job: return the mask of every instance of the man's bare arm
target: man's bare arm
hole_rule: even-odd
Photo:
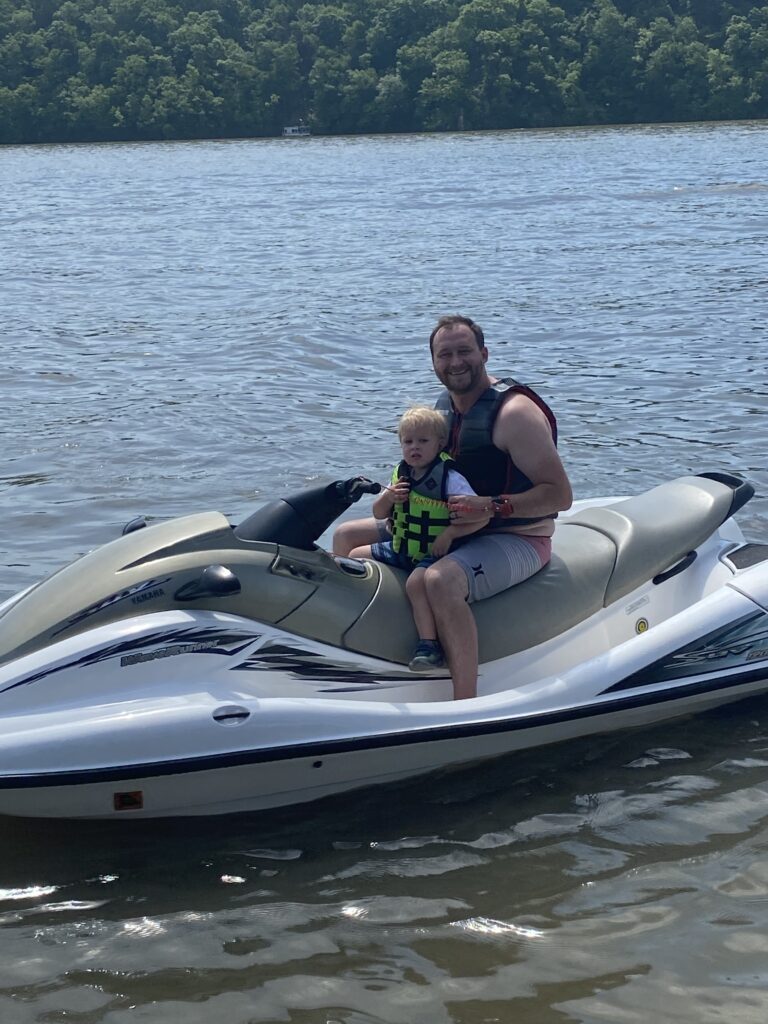
[[[509,454],[515,464],[529,479],[533,486],[528,491],[510,496],[514,509],[513,516],[521,518],[544,516],[569,509],[573,499],[571,486],[553,440],[550,426],[545,414],[525,395],[513,395],[503,406],[494,425],[493,441],[496,446]]]

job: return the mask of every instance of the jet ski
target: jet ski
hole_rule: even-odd
[[[726,473],[682,476],[634,496],[584,500],[557,521],[551,564],[522,584],[473,607],[481,644],[478,697],[453,702],[450,674],[416,675],[407,666],[416,638],[401,571],[378,563],[331,556],[317,540],[361,496],[380,487],[360,477],[323,484],[264,506],[236,525],[216,511],[160,522],[133,521],[115,538],[0,605],[0,813],[34,817],[100,819],[211,815],[287,806],[568,739],[655,723],[762,693],[768,688],[768,544],[747,543],[733,516],[755,492],[749,483]]]

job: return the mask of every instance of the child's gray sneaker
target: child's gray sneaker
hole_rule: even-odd
[[[415,649],[408,667],[413,672],[425,673],[445,667],[445,659],[443,649],[437,640],[420,640]]]

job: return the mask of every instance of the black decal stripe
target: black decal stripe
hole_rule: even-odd
[[[768,637],[768,614],[761,609],[757,609],[710,632],[656,660],[607,688],[602,694],[650,686],[684,682],[686,677],[717,673],[722,678],[727,670],[736,670],[745,666],[750,652],[757,645],[764,645]]]
[[[166,577],[162,579],[152,579],[143,581],[107,596],[101,600],[92,604],[81,610],[72,617],[64,622],[51,636],[56,636],[74,625],[95,614],[124,600],[145,592],[153,587],[169,582],[172,577]]]
[[[347,651],[349,660],[345,662],[330,659],[325,655],[299,647],[290,646],[281,642],[265,644],[245,660],[231,667],[232,672],[267,672],[282,671],[304,683],[329,682],[344,688],[344,684],[352,684],[361,688],[378,686],[383,682],[408,682],[414,679],[404,664],[398,667],[394,666],[384,671],[365,667],[353,660],[359,652]]]
[[[408,731],[295,744],[288,746],[255,749],[191,758],[125,765],[98,769],[80,769],[67,772],[35,773],[0,778],[0,790],[67,786],[143,779],[221,769],[251,764],[265,764],[345,753],[477,737],[522,731],[595,718],[643,707],[680,700],[693,695],[727,690],[761,681],[768,683],[768,663],[761,668],[735,673],[716,679],[698,679],[660,693],[633,694],[601,701],[595,704],[515,718],[447,725],[435,725]]]
[[[236,654],[250,643],[260,638],[261,634],[250,635],[239,632],[226,632],[216,628],[181,627],[168,631],[163,631],[116,642],[52,668],[47,668],[25,677],[0,690],[0,695],[21,686],[32,683],[65,670],[77,667],[87,667],[135,652],[145,650],[157,644],[198,643],[241,643],[241,647],[234,651],[227,651],[223,646],[213,647],[209,650],[194,653],[202,653]]]
[[[383,676],[378,680],[361,680],[361,685],[355,685],[332,687],[318,687],[317,692],[322,694],[370,692],[372,688],[372,683],[377,682],[378,688],[382,691],[399,688],[406,684],[412,684],[417,681],[411,673],[398,677]],[[447,674],[440,675],[431,673],[427,676],[421,676],[420,681],[432,681],[439,680],[450,681],[451,677]],[[392,681],[382,684],[381,679]]]

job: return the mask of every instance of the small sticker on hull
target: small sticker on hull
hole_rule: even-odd
[[[637,634],[642,634],[648,631],[649,627],[649,621],[645,618],[641,618],[636,621],[635,626],[635,630]]]
[[[113,796],[113,805],[115,811],[139,810],[143,808],[143,791],[129,791],[125,792],[115,792]]]

